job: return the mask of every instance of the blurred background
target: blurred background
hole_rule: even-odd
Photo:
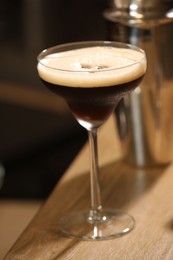
[[[65,0],[0,0],[0,7],[0,117],[0,230],[1,238],[4,242],[0,245],[0,257],[14,241],[22,230],[38,209],[44,200],[50,193],[77,153],[86,141],[87,136],[85,131],[78,125],[70,113],[65,103],[57,97],[44,88],[37,75],[36,66],[37,62],[36,58],[39,52],[46,48],[57,44],[74,41],[89,40],[101,40],[106,38],[106,28],[102,13],[106,7],[106,0],[89,0],[85,1],[75,0],[63,1]]]

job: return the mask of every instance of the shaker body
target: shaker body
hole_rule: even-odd
[[[140,86],[129,95],[120,101],[116,109],[115,113],[118,129],[119,138],[123,149],[124,159],[128,162],[137,166],[154,166],[167,164],[172,161],[173,157],[173,26],[172,19],[163,18],[163,23],[154,18],[153,22],[142,25],[140,21],[140,26],[136,23],[131,23],[127,20],[107,19],[108,33],[108,39],[114,41],[121,41],[135,45],[145,50],[147,58],[147,72]],[[147,26],[149,24],[153,26]]]

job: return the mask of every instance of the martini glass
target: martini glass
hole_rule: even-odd
[[[123,43],[99,41],[90,41],[86,42],[80,42],[63,44],[46,49],[39,54],[37,68],[39,76],[45,86],[56,94],[62,97],[67,103],[78,123],[88,131],[90,154],[90,176],[91,198],[91,209],[78,212],[70,212],[62,218],[59,224],[60,229],[65,235],[87,240],[104,240],[122,236],[129,232],[134,228],[135,222],[132,216],[120,210],[103,208],[101,200],[101,194],[99,182],[99,173],[97,143],[97,130],[105,123],[112,113],[120,99],[125,95],[128,94],[139,85],[146,71],[146,57],[144,51],[136,47]]]

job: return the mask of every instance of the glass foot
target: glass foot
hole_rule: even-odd
[[[65,235],[85,240],[106,240],[115,238],[120,237],[128,233],[133,229],[135,225],[135,221],[133,217],[123,211],[110,209],[105,209],[101,211],[100,210],[99,214],[93,216],[93,211],[88,212],[84,211],[79,212],[71,213],[61,219],[59,228]]]

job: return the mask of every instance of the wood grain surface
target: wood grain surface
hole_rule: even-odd
[[[77,260],[103,260],[107,259],[114,260],[173,260],[173,164],[163,167],[143,169],[138,169],[124,162],[122,159],[121,147],[117,140],[115,123],[112,116],[99,133],[100,174],[102,193],[102,199],[104,207],[120,208],[127,211],[134,216],[136,223],[135,229],[125,236],[111,240],[105,241],[82,241],[75,239],[65,237],[59,232],[58,223],[60,217],[70,211],[89,208],[90,204],[88,145],[83,148],[54,190],[27,228],[19,238],[6,256],[5,260],[10,259],[21,260],[47,260],[64,259],[68,260],[72,259]]]

